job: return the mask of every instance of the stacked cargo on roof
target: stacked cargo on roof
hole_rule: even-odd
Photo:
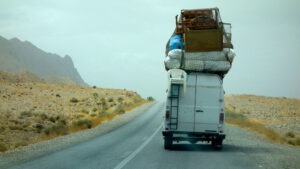
[[[231,41],[231,24],[222,22],[218,8],[211,8],[207,9],[181,10],[180,17],[176,16],[176,27],[174,32],[168,42],[166,47],[165,70],[174,69],[181,69],[187,72],[196,72],[213,73],[221,75],[223,77],[230,69],[235,55]]]

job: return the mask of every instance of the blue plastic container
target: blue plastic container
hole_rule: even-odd
[[[181,34],[177,34],[175,35],[170,38],[169,47],[169,51],[170,51],[174,49],[183,49],[183,43],[181,39],[182,35]]]

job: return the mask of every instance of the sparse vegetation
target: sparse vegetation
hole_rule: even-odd
[[[108,121],[112,119],[116,116],[124,113],[146,102],[137,93],[125,90],[107,89],[77,86],[58,85],[41,83],[0,83],[0,132],[3,137],[0,138],[0,151],[6,151],[16,147],[23,146],[44,140],[49,139],[70,133],[94,127],[100,124],[104,121]]]
[[[95,99],[99,97],[98,93],[93,93],[93,96]]]
[[[73,123],[74,126],[77,126],[82,127],[83,126],[90,129],[92,126],[92,121],[88,119],[82,119],[84,120],[79,120]]]
[[[89,114],[89,111],[85,109],[82,109],[81,112],[85,114]]]
[[[115,110],[118,114],[121,114],[125,113],[124,105],[118,105]]]
[[[0,152],[3,152],[8,150],[8,148],[6,147],[7,146],[2,143],[0,143]]]
[[[73,97],[70,101],[70,102],[74,103],[78,103],[80,101],[78,99]]]
[[[277,136],[277,140],[270,139],[281,143],[285,143],[296,146],[300,146],[300,144],[297,144],[297,139],[300,138],[299,126],[300,122],[300,99],[294,99],[283,97],[270,97],[250,95],[225,95],[225,104],[227,111],[227,121],[229,121],[233,118],[237,119],[240,117],[232,117],[231,112],[234,112],[233,116],[242,116],[252,123],[257,124],[256,128],[266,128],[271,130],[275,132]],[[246,125],[241,123],[240,125]],[[262,133],[261,135],[267,135]],[[254,128],[250,130],[255,130]]]
[[[20,113],[20,118],[30,117],[33,116],[33,113],[29,111],[24,111]]]
[[[47,120],[48,118],[47,114],[43,114],[45,113],[41,114],[40,113],[40,118],[43,120]]]
[[[28,143],[24,141],[20,142],[19,142],[15,144],[16,149],[18,147],[22,147],[28,145]]]
[[[99,117],[103,117],[103,116],[107,115],[107,111],[103,110],[100,112],[99,113]]]
[[[230,123],[231,124],[236,125],[240,127],[249,129],[273,141],[275,141],[281,143],[286,143],[292,145],[300,146],[300,140],[299,138],[295,138],[295,134],[291,132],[286,133],[283,137],[279,133],[272,129],[267,127],[263,124],[260,123],[256,121],[254,121],[246,117],[245,115],[238,113],[233,112],[229,110],[226,110],[226,122]]]
[[[111,96],[108,100],[108,102],[113,102],[114,100]]]
[[[284,135],[287,137],[294,138],[295,136],[296,135],[292,132],[288,132]]]
[[[118,100],[119,103],[122,103],[124,99],[122,98],[124,97],[119,97]]]
[[[138,103],[142,101],[142,99],[140,98],[134,98],[134,103]]]
[[[98,115],[94,113],[93,113],[89,116],[94,117]]]
[[[146,100],[150,101],[154,101],[155,99],[151,96],[150,96],[146,98],[148,99]]]
[[[44,132],[46,135],[50,135],[54,134],[59,135],[64,135],[68,134],[68,126],[66,126],[66,125],[62,123],[57,123],[59,124],[55,124],[50,127],[45,129]]]

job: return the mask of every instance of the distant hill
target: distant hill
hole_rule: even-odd
[[[78,84],[74,81],[67,77],[59,77],[51,76],[42,78],[31,72],[26,70],[15,73],[3,71],[0,70],[0,83],[2,82],[11,83],[42,83],[57,84],[76,85]]]
[[[59,80],[61,84],[64,80],[62,79],[67,79],[68,83],[72,81],[79,85],[87,85],[83,80],[74,66],[73,62],[70,56],[66,55],[67,56],[62,57],[56,54],[48,53],[40,49],[27,41],[20,41],[19,39],[15,38],[8,40],[0,36],[0,70],[11,72],[20,72],[28,70],[28,71],[33,73],[39,76],[53,81]]]

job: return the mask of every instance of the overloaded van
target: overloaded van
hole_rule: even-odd
[[[231,24],[222,22],[218,8],[206,8],[202,9],[182,9],[180,15],[175,17],[175,29],[168,41],[166,47],[166,56],[164,62],[165,68],[168,72],[168,81],[164,127],[162,132],[164,139],[164,145],[165,149],[171,149],[174,142],[187,141],[191,143],[196,143],[200,141],[209,142],[217,149],[221,149],[225,138],[224,123],[225,114],[224,113],[224,99],[223,80],[225,76],[231,68],[235,55],[232,42]]]
[[[199,141],[205,141],[210,142],[215,148],[220,149],[222,148],[222,143],[225,138],[224,123],[225,114],[224,113],[224,94],[222,80],[219,75],[206,73],[192,72],[187,73],[183,70],[179,69],[172,69],[168,71],[168,84],[165,117],[165,122],[164,129],[162,133],[164,137],[164,145],[165,149],[171,149],[173,142],[188,141],[191,143],[196,143]]]

